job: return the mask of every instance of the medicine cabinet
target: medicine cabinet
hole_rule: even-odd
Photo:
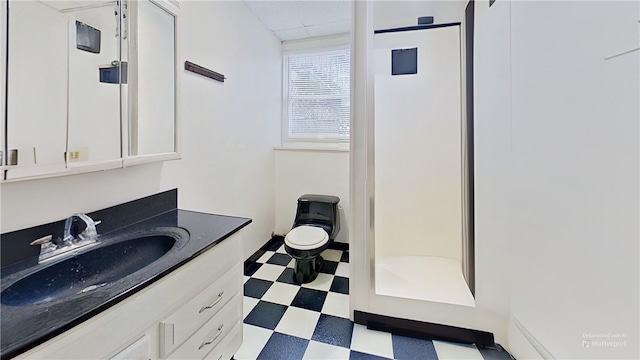
[[[0,0],[2,52],[2,98],[4,121],[0,138],[2,142],[2,181],[65,175],[90,171],[111,169],[147,162],[179,158],[177,143],[177,45],[178,3],[166,0],[113,1],[34,1]]]

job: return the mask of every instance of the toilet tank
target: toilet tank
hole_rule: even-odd
[[[296,215],[293,227],[305,225],[311,225],[321,227],[328,233],[331,240],[335,239],[340,229],[338,206],[340,199],[335,196],[323,195],[305,194],[298,198],[298,202]]]

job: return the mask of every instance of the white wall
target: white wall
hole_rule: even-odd
[[[275,233],[283,236],[291,229],[295,216],[298,197],[304,194],[317,194],[338,196],[340,200],[340,213],[341,229],[335,240],[338,242],[349,243],[350,212],[349,199],[349,152],[342,150],[319,150],[279,148],[275,150],[276,222]]]
[[[116,170],[48,179],[1,184],[2,196],[1,231],[6,232],[65,218],[75,212],[86,212],[106,207],[175,187],[179,187],[179,207],[186,209],[254,218],[253,222],[246,230],[244,253],[247,257],[269,239],[275,222],[274,175],[273,147],[280,142],[281,67],[280,42],[249,11],[241,2],[186,2],[181,2],[180,61],[189,60],[224,74],[229,79],[223,84],[184,71],[181,76],[180,140],[182,147],[182,160],[159,164],[151,164]]]
[[[162,164],[152,164],[135,167],[45,179],[0,184],[2,215],[0,226],[2,233],[42,224],[63,219],[77,212],[89,212],[156,193],[164,189],[160,187],[160,179],[162,172]],[[25,243],[31,241],[26,238]]]
[[[274,170],[273,148],[280,142],[281,87],[281,62],[280,41],[257,20],[242,2],[226,1],[181,1],[180,63],[188,60],[225,75],[227,79],[223,84],[192,73],[182,72],[181,77],[181,143],[182,160],[165,164],[162,180],[163,187],[179,186],[180,208],[232,215],[251,217],[253,221],[245,235],[244,254],[247,258],[270,238],[275,223]]]
[[[386,33],[374,35],[375,111],[374,165],[375,169],[375,250],[377,259],[390,256],[430,256],[443,257],[462,261],[462,168],[460,28],[455,26],[419,31]],[[391,75],[391,53],[393,49],[402,49],[417,48],[417,74],[405,75]]]
[[[457,0],[416,1],[411,1],[395,0],[393,1],[374,1],[373,25],[376,30],[381,29],[412,26],[417,25],[418,17],[429,16],[434,16],[434,23],[462,22],[464,11],[467,1]]]
[[[512,119],[511,186],[512,199],[509,218],[513,225],[511,239],[514,276],[511,304],[512,314],[541,345],[547,357],[589,359],[639,358],[639,293],[640,275],[638,264],[640,229],[639,225],[640,101],[640,59],[638,51],[608,60],[604,59],[619,52],[640,47],[638,28],[638,2],[511,2]],[[588,343],[593,340],[620,341],[619,346]],[[618,49],[611,49],[611,42],[620,44],[619,39],[625,39]],[[621,22],[628,31],[619,31]]]
[[[477,261],[481,261],[485,252],[497,254],[503,260],[489,266],[511,270],[495,273],[492,284],[477,287],[477,296],[481,291],[510,294],[494,304],[509,310],[512,320],[509,324],[509,349],[516,358],[572,358],[589,359],[638,358],[639,319],[638,228],[639,138],[640,60],[638,51],[610,59],[606,58],[640,47],[640,41],[637,29],[640,7],[637,2],[497,2],[490,9],[485,2],[476,2],[476,119],[476,237]],[[594,340],[619,341],[615,344],[590,343]],[[481,245],[487,242],[495,244],[490,248]]]
[[[493,313],[508,317],[510,305],[510,271],[504,271],[514,266],[510,258],[510,201],[509,185],[510,180],[511,114],[510,43],[510,1],[497,1],[489,9],[488,1],[476,1],[475,5],[474,54],[474,164],[475,220],[476,298],[481,299],[484,306]]]

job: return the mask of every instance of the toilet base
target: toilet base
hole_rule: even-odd
[[[316,279],[321,268],[324,263],[324,260],[320,254],[328,248],[330,242],[326,242],[325,244],[318,248],[307,250],[301,250],[290,247],[285,241],[285,250],[289,256],[291,256],[295,261],[293,279],[295,283],[302,284],[311,282]]]
[[[321,268],[324,263],[324,259],[319,255],[315,257],[308,259],[296,259],[295,264],[293,278],[294,282],[302,284],[311,282],[316,279]]]

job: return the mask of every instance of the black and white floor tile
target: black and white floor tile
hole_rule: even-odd
[[[474,346],[410,338],[372,330],[349,321],[349,252],[329,249],[322,253],[325,263],[317,279],[308,284],[298,285],[293,282],[293,261],[286,253],[281,241],[271,243],[256,261],[245,264],[243,344],[233,358],[238,360],[249,359],[271,360],[302,359],[422,359],[430,360],[443,359],[484,359],[511,360],[510,355],[504,351],[479,349]]]

